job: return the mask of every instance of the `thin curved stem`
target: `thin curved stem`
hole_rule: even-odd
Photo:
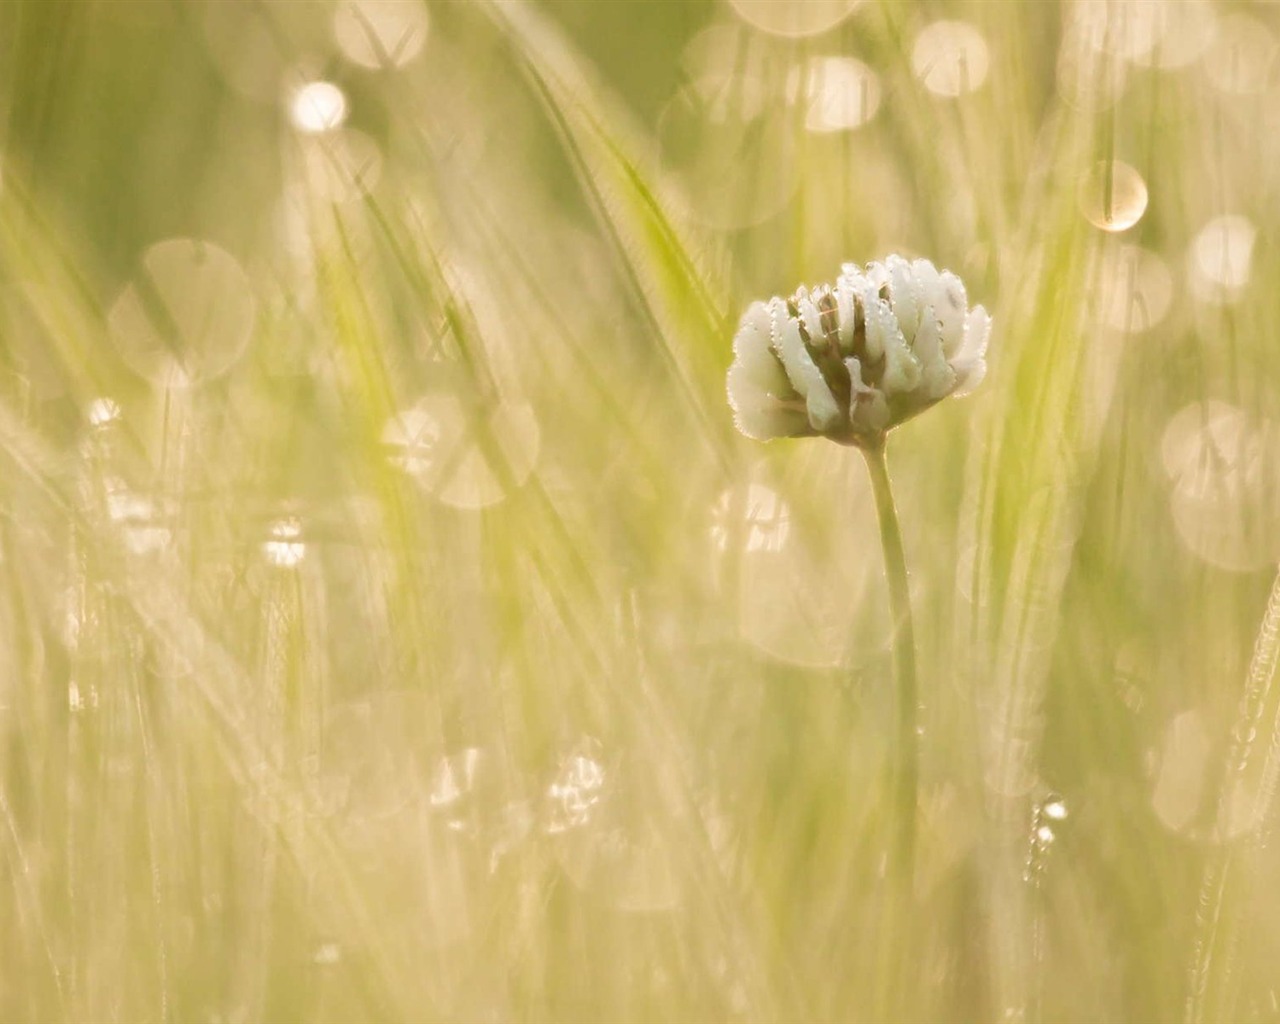
[[[884,444],[861,449],[869,471],[876,504],[890,603],[896,705],[893,780],[895,818],[890,863],[890,870],[905,899],[910,899],[914,881],[916,817],[918,782],[917,679],[913,619],[910,604],[907,570],[900,526],[890,484]]]

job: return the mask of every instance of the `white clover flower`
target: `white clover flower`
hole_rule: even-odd
[[[969,309],[964,285],[954,273],[937,270],[931,262],[891,255],[882,263],[844,264],[836,284],[800,289],[791,297],[753,303],[744,314],[734,341],[734,360],[728,374],[728,395],[739,431],[755,440],[819,435],[861,447],[880,444],[889,430],[946,397],[966,395],[979,384],[986,372],[985,354],[992,320],[981,305]]]

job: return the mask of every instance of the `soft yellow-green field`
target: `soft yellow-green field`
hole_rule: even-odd
[[[761,1022],[1280,1021],[1280,684],[1274,679],[1280,632],[1280,7],[1248,2],[892,2],[888,0],[458,0],[16,0],[0,5],[0,1002],[2,1022]],[[858,453],[820,439],[753,443],[735,433],[723,386],[737,319],[746,305],[895,251],[953,268],[996,318],[987,382],[893,433],[888,448],[911,572],[921,696],[919,840],[909,912],[895,899],[891,623],[872,495]]]

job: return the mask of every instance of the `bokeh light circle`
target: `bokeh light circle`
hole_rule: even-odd
[[[1099,161],[1081,179],[1078,196],[1080,210],[1089,222],[1102,230],[1115,233],[1129,229],[1141,219],[1148,205],[1148,190],[1142,175],[1132,166],[1119,160]]]
[[[1210,219],[1194,237],[1189,250],[1187,270],[1191,289],[1198,298],[1213,302],[1230,302],[1238,298],[1250,280],[1257,229],[1248,218],[1233,213]]]
[[[1109,327],[1127,333],[1140,333],[1151,329],[1163,321],[1169,310],[1173,297],[1173,279],[1165,261],[1155,253],[1136,245],[1121,245],[1104,260],[1102,278],[1099,289],[1101,316]]]
[[[384,429],[382,439],[392,465],[412,477],[444,504],[461,509],[482,509],[499,503],[530,477],[540,450],[540,431],[531,407],[526,404],[502,402],[489,408],[468,409],[454,394],[438,393],[426,397],[391,420]]]
[[[335,130],[345,122],[347,115],[347,103],[345,95],[339,87],[328,81],[319,80],[305,83],[293,91],[290,98],[290,115],[295,128],[306,134],[318,134]]]
[[[256,320],[256,304],[248,277],[234,257],[213,243],[187,238],[165,240],[150,247],[143,256],[141,274],[123,290],[108,313],[108,329],[113,340],[128,365],[141,376],[166,387],[181,387],[216,378],[229,370],[245,351]]]
[[[990,57],[985,38],[977,28],[965,22],[944,20],[931,23],[919,32],[913,44],[911,62],[913,71],[931,93],[944,97],[955,97],[980,87],[987,77]]]
[[[850,15],[859,4],[860,0],[729,0],[729,5],[742,20],[753,27],[769,34],[789,38],[799,38],[821,34],[833,28]]]
[[[425,3],[408,0],[343,0],[334,11],[333,22],[334,37],[343,55],[354,63],[373,69],[384,69],[404,66],[420,54],[426,41],[429,25],[428,11]]]

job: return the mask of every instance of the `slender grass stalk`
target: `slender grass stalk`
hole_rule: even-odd
[[[1280,736],[1280,710],[1273,695],[1277,664],[1280,659],[1280,574],[1276,574],[1256,639],[1219,797],[1216,824],[1223,845],[1211,853],[1205,865],[1198,904],[1196,940],[1186,1006],[1186,1020],[1191,1024],[1230,1018],[1235,1011],[1236,955],[1243,923],[1241,919],[1257,885],[1252,857],[1265,835],[1266,814],[1271,805],[1275,786],[1277,740]],[[1258,777],[1258,787],[1248,814],[1249,828],[1237,838],[1231,835],[1233,819],[1241,813],[1234,797],[1249,776]],[[1260,770],[1255,765],[1253,756],[1260,725],[1270,709],[1274,721],[1270,746]]]
[[[861,447],[872,482],[889,593],[895,696],[894,742],[891,775],[891,837],[887,867],[889,890],[884,933],[885,960],[881,973],[881,1015],[905,1020],[913,992],[907,977],[915,960],[912,937],[918,772],[917,687],[914,633],[903,540],[888,471],[884,440]]]
[[[888,587],[892,627],[892,644],[896,703],[893,784],[895,821],[893,826],[890,871],[903,892],[910,897],[914,877],[916,817],[918,790],[917,679],[913,620],[910,605],[907,569],[901,531],[888,473],[885,446],[881,444],[861,449],[869,471],[875,499]]]

